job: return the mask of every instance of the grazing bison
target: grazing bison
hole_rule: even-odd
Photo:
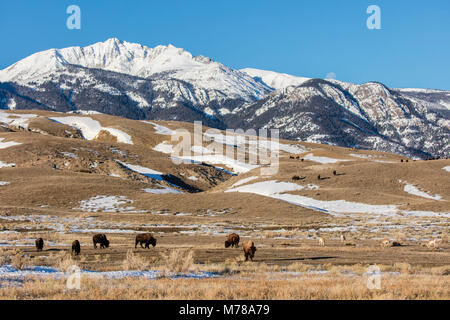
[[[227,235],[227,240],[225,240],[225,248],[232,247],[238,247],[238,246],[240,239],[239,235],[235,233],[234,233]]]
[[[256,246],[255,248],[254,243],[251,239],[243,244],[243,249],[245,257],[245,261],[248,261],[248,256],[253,261],[254,254],[256,250]]]
[[[439,248],[439,244],[441,243],[441,240],[435,239],[433,239],[429,241],[425,244],[428,248]]]
[[[324,237],[319,237],[318,240],[319,242],[319,246],[325,246],[325,242],[323,238]]]
[[[156,245],[156,239],[150,233],[146,233],[144,234],[138,234],[136,237],[135,244],[135,248],[136,248],[138,243],[140,244],[141,248],[143,248],[143,244],[145,244],[145,248],[149,249],[150,243],[154,248]]]
[[[95,250],[97,247],[97,243],[101,244],[100,245],[100,248],[108,248],[110,243],[107,239],[105,234],[97,234],[93,236],[93,242]]]
[[[79,255],[81,250],[80,242],[78,240],[74,240],[72,243],[72,254]]]
[[[381,242],[381,246],[385,247],[389,247],[390,245],[390,243],[389,239],[383,239]]]
[[[38,252],[43,250],[44,242],[42,238],[37,238],[35,242],[36,248]]]

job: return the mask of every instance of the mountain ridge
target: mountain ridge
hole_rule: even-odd
[[[208,126],[219,128],[279,128],[281,137],[285,138],[400,153],[412,157],[450,156],[450,92],[442,90],[416,89],[391,89],[382,83],[373,81],[362,84],[355,84],[329,79],[312,79],[250,68],[234,70],[205,56],[194,56],[185,50],[171,45],[150,48],[142,45],[111,38],[104,42],[99,42],[89,46],[47,50],[33,54],[0,71],[0,109],[29,109],[34,108],[54,111],[71,112],[78,110],[90,110],[137,119],[188,121],[202,120]]]

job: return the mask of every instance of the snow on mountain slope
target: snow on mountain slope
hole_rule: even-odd
[[[73,47],[62,49],[52,49],[34,54],[0,71],[0,109],[40,109],[74,113],[87,110],[142,120],[202,121],[207,126],[222,129],[279,128],[281,138],[379,150],[417,157],[440,156],[450,156],[450,91],[411,89],[390,89],[380,83],[370,82],[360,85],[334,80],[311,79],[268,71],[248,68],[237,71],[202,56],[193,57],[189,52],[171,45],[152,48],[119,40],[114,38],[85,47]],[[8,119],[8,122],[27,122],[20,119]]]
[[[277,90],[286,88],[290,86],[296,86],[300,85],[306,81],[311,79],[309,78],[293,76],[288,74],[251,68],[245,68],[239,70],[257,80],[263,82],[272,88]]]
[[[446,157],[450,154],[450,129],[448,115],[438,114],[433,109],[427,108],[416,101],[411,100],[379,83],[371,82],[360,85],[352,85],[344,86],[339,83],[316,79],[312,79],[299,86],[277,90],[264,98],[252,104],[246,105],[234,111],[235,119],[239,125],[245,128],[259,127],[266,128],[278,128],[283,138],[300,140],[309,142],[333,144],[341,146],[372,149],[403,154],[413,157],[426,157],[430,155],[440,155]]]
[[[143,78],[149,78],[155,74],[169,72],[171,78],[186,81],[202,88],[218,90],[231,97],[238,97],[248,101],[260,98],[269,91],[267,87],[248,76],[202,56],[193,57],[189,52],[171,45],[152,48],[112,38],[104,42],[100,42],[86,47],[72,47],[61,49],[52,49],[36,53],[16,63],[0,72],[0,82],[15,82],[23,84],[39,79],[50,73],[60,71],[68,65],[76,65],[88,68],[94,68],[122,73]]]

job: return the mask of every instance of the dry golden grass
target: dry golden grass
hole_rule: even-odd
[[[134,253],[133,249],[129,249],[126,254],[126,258],[124,260],[122,265],[123,265],[124,270],[148,270],[152,264],[153,263],[155,262],[154,259],[149,259],[148,257],[144,257],[141,255]]]
[[[334,274],[328,275],[301,275],[289,280],[276,280],[270,279],[265,276],[256,276],[251,279],[169,279],[163,278],[154,280],[132,279],[111,280],[82,277],[80,290],[66,290],[65,279],[57,280],[51,278],[30,280],[26,282],[20,287],[11,286],[0,290],[0,299],[167,299],[214,299],[223,300],[246,299],[379,299],[449,299],[450,289],[448,277],[432,275],[382,275],[381,290],[371,290],[367,288],[367,279],[363,277],[351,277]]]
[[[194,253],[192,249],[179,248],[181,249],[175,249],[171,250],[167,253],[163,253],[164,269],[165,272],[173,272],[177,273],[190,271],[192,269],[194,262]]]

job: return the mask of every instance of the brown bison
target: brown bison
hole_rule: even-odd
[[[238,246],[240,239],[239,235],[235,233],[232,233],[227,236],[227,240],[225,240],[225,248],[232,247],[238,247]]]
[[[101,244],[100,245],[100,248],[108,248],[110,243],[107,239],[105,234],[97,234],[93,236],[93,242],[95,250],[97,247],[97,243]]]
[[[243,244],[243,249],[245,257],[245,261],[248,261],[248,256],[253,261],[254,254],[256,250],[256,246],[255,248],[254,243],[251,239]]]
[[[74,240],[72,243],[72,254],[79,255],[81,250],[80,242],[78,240]]]
[[[36,248],[38,252],[43,250],[44,242],[42,238],[37,238],[35,242]]]
[[[156,245],[157,240],[149,233],[144,233],[146,234],[138,234],[136,237],[135,244],[135,248],[137,247],[138,243],[140,244],[141,248],[143,248],[143,244],[145,244],[145,248],[149,249],[150,243],[154,248]]]

